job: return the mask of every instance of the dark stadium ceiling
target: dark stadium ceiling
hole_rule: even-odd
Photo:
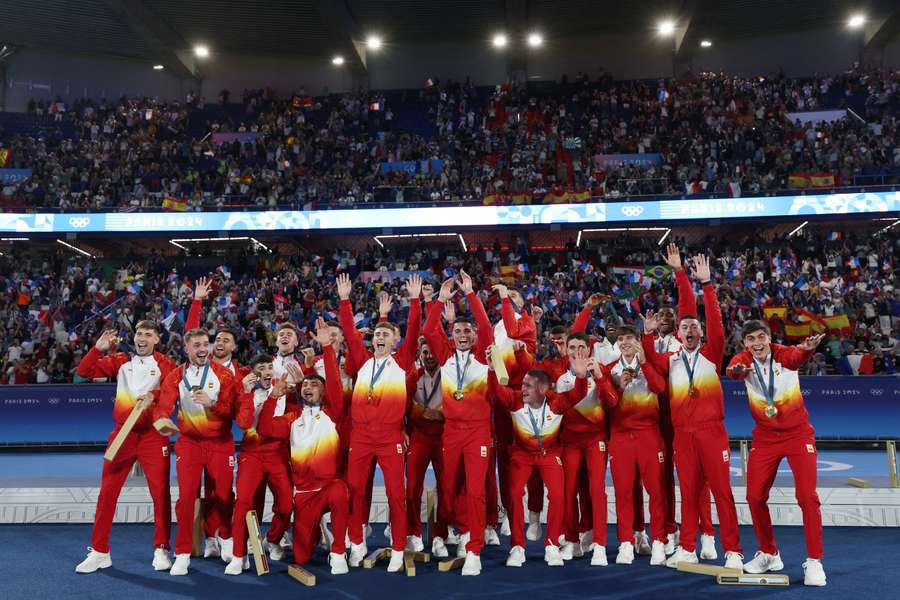
[[[377,32],[389,43],[469,41],[480,44],[502,29],[513,35],[537,29],[550,41],[567,36],[652,31],[657,21],[668,16],[688,25],[687,36],[722,40],[819,27],[842,27],[850,12],[863,11],[873,20],[889,17],[894,35],[900,7],[898,0],[450,0],[285,0],[281,1],[217,0],[0,0],[0,43],[157,60],[166,54],[189,50],[196,43],[205,43],[216,53],[269,56],[330,56],[333,52],[352,48],[352,41],[362,41],[368,33]]]

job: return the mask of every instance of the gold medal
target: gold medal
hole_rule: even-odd
[[[764,411],[765,415],[769,418],[773,418],[777,415],[778,411],[778,409],[773,405],[767,405]]]
[[[689,388],[689,397],[694,398],[698,397],[699,393],[698,389],[693,385],[692,384]]]
[[[462,401],[464,398],[464,393],[463,391],[458,389],[458,390],[454,391],[453,396],[454,399],[458,401]]]

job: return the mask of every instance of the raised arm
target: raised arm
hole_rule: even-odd
[[[243,376],[239,384],[243,386],[244,393],[239,395],[237,399],[235,421],[239,428],[246,430],[253,427],[255,409],[254,396],[254,387],[258,381],[258,377],[255,373],[251,372]],[[273,391],[275,387],[273,384]]]
[[[564,414],[577,404],[584,399],[588,392],[588,385],[587,381],[588,369],[588,359],[572,359],[572,366],[576,376],[575,385],[572,389],[562,393],[547,392],[548,403],[552,411],[558,414]]]
[[[115,378],[122,364],[127,363],[127,355],[120,353],[104,356],[111,348],[118,334],[113,330],[106,330],[101,334],[96,343],[81,360],[75,373],[86,379],[105,378]]]
[[[704,303],[706,318],[706,342],[701,351],[716,367],[718,373],[721,368],[724,357],[725,343],[725,335],[723,319],[714,284],[711,280],[711,272],[708,257],[704,255],[696,255],[694,259],[694,276],[701,283],[704,297]]]
[[[749,351],[745,349],[734,356],[729,363],[724,373],[729,377],[736,380],[744,380],[749,374],[753,359]]]
[[[792,370],[798,370],[815,354],[815,350],[824,337],[824,333],[806,338],[802,343],[795,346],[784,346],[776,344],[772,344],[772,351],[776,360],[782,364],[785,368]]]
[[[443,281],[438,301],[433,303],[428,312],[426,322],[423,331],[423,335],[431,351],[435,356],[439,364],[443,364],[450,356],[453,350],[444,330],[441,323],[441,315],[444,304],[452,298],[452,294],[453,278]]]
[[[666,263],[673,269],[677,286],[678,302],[678,318],[688,315],[699,316],[697,313],[697,304],[693,289],[687,274],[684,269],[680,253],[676,244],[670,243],[667,247],[667,252],[665,256]]]
[[[652,311],[648,311],[647,315],[642,315],[644,323],[644,333],[641,339],[642,347],[647,363],[651,364],[664,378],[668,376],[668,353],[661,354],[656,351],[654,333],[657,329],[659,324],[658,316]]]
[[[517,410],[523,406],[522,396],[522,392],[518,390],[513,390],[507,387],[500,385],[493,370],[489,369],[488,380],[491,397],[495,405],[498,405],[510,412]]]
[[[420,297],[422,283],[419,275],[412,274],[407,284],[408,296],[410,300],[410,306],[405,335],[403,342],[397,354],[398,363],[405,369],[409,370],[413,368],[418,347],[422,321]]]
[[[286,412],[283,416],[275,417],[274,414],[277,404],[278,397],[270,396],[264,403],[259,416],[257,427],[257,431],[260,435],[277,439],[287,439],[290,437],[291,425],[295,419],[299,417],[299,413],[291,412]]]
[[[209,289],[211,285],[211,279],[204,277],[198,279],[195,288],[193,298],[185,324],[185,331],[189,331],[196,328],[200,327],[201,321],[201,316],[203,301],[208,297]]]
[[[337,288],[340,299],[339,314],[339,321],[343,331],[349,354],[352,360],[345,363],[345,369],[350,377],[354,377],[361,366],[368,360],[369,356],[361,336],[355,325],[352,306],[349,298],[352,287],[349,275],[340,273],[337,278]]]
[[[342,383],[340,373],[340,368],[338,364],[336,355],[333,349],[330,345],[323,346],[323,360],[325,372],[325,404],[324,409],[336,423],[342,418],[344,405]],[[327,337],[327,327],[323,327],[322,329]]]

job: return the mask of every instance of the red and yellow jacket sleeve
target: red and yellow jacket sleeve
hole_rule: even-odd
[[[82,359],[77,368],[76,373],[81,377],[86,379],[105,378],[116,378],[119,368],[128,361],[127,355],[123,353],[116,353],[105,356],[93,346]]]
[[[191,303],[185,325],[185,332],[187,332],[200,327],[202,307],[202,300],[194,299]]]
[[[415,359],[417,351],[422,324],[421,306],[419,298],[411,299],[406,331],[404,339],[396,355],[399,365],[406,371],[414,370]]]
[[[547,392],[548,405],[553,412],[559,415],[563,415],[582,400],[584,399],[588,391],[587,378],[576,377],[575,386],[571,389],[562,393]]]
[[[153,417],[154,422],[160,419],[171,419],[177,402],[179,398],[179,387],[181,379],[182,368],[179,367],[171,371],[163,380],[160,389],[160,397],[154,408]]]
[[[570,329],[570,333],[584,333],[586,330],[592,313],[592,309],[588,307],[584,307],[579,313]]]
[[[345,365],[345,369],[350,377],[355,377],[358,370],[369,358],[369,354],[365,347],[361,336],[356,328],[352,310],[352,306],[349,300],[341,300],[339,310],[339,319],[341,327],[344,333],[346,343],[351,360],[346,361]]]
[[[493,327],[485,310],[482,301],[474,291],[466,296],[474,319],[477,325],[477,340],[473,350],[474,353],[479,360],[486,361],[486,349],[494,343]]]
[[[678,293],[678,317],[679,319],[685,316],[694,316],[699,318],[697,303],[693,288],[688,275],[684,269],[676,269],[675,276]]]
[[[526,344],[526,349],[530,352],[534,352],[536,348],[536,325],[532,316],[523,310],[521,317],[517,319],[511,299],[507,297],[503,299],[501,307],[501,313],[505,329],[509,338],[521,341]]]
[[[642,346],[648,363],[657,370],[660,375],[665,379],[668,375],[669,357],[671,353],[658,353],[655,347],[653,335],[645,333],[641,339]]]
[[[325,384],[323,409],[332,419],[335,423],[340,422],[343,416],[344,405],[342,380],[340,374],[340,368],[337,362],[337,358],[333,349],[330,345],[323,348],[323,360],[325,371]]]
[[[784,368],[797,371],[815,354],[815,349],[807,350],[798,346],[785,346],[777,344],[772,344],[771,347],[775,361],[780,362]]]
[[[270,396],[263,405],[259,417],[257,428],[258,433],[263,436],[276,439],[289,439],[291,430],[291,424],[299,416],[299,412],[287,412],[283,415],[278,417],[274,417],[274,412],[277,405],[277,398]]]
[[[734,356],[729,363],[726,369],[726,375],[731,378],[737,380],[744,380],[749,374],[749,370],[746,368],[752,364],[752,355],[745,349]],[[740,373],[737,373],[732,369],[739,364],[745,367]]]
[[[434,302],[429,310],[423,331],[423,335],[428,346],[431,351],[435,356],[439,364],[443,364],[451,355],[453,350],[441,325],[441,318],[442,306],[440,302]]]
[[[706,341],[701,351],[716,367],[717,374],[721,370],[724,357],[725,343],[725,334],[723,320],[714,284],[709,282],[703,286],[704,302],[706,317]]]

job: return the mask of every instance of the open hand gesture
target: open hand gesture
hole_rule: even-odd
[[[421,275],[420,277],[418,274],[413,274],[406,283],[406,287],[410,300],[415,298],[419,298],[423,287]]]
[[[473,283],[471,277],[463,270],[461,269],[458,284],[463,293],[467,295],[473,292]]]
[[[349,275],[345,273],[340,273],[337,277],[336,281],[337,285],[337,290],[340,300],[348,300],[352,289],[352,282]]]
[[[694,278],[701,282],[710,281],[711,274],[708,256],[701,254],[699,254],[693,257],[693,261],[694,265],[693,270],[693,274]]]
[[[644,331],[648,333],[654,332],[658,329],[659,325],[659,318],[657,313],[653,311],[649,311],[644,315],[640,315],[644,323]]]
[[[822,333],[824,334],[819,334],[808,337],[802,342],[798,346],[804,350],[809,351],[815,350],[824,338],[826,334]]]
[[[212,282],[210,278],[206,277],[200,277],[196,283],[193,295],[195,300],[204,300],[208,297]]]
[[[676,243],[669,243],[667,246],[667,252],[664,258],[667,264],[675,270],[679,270],[683,268],[681,256]]]

